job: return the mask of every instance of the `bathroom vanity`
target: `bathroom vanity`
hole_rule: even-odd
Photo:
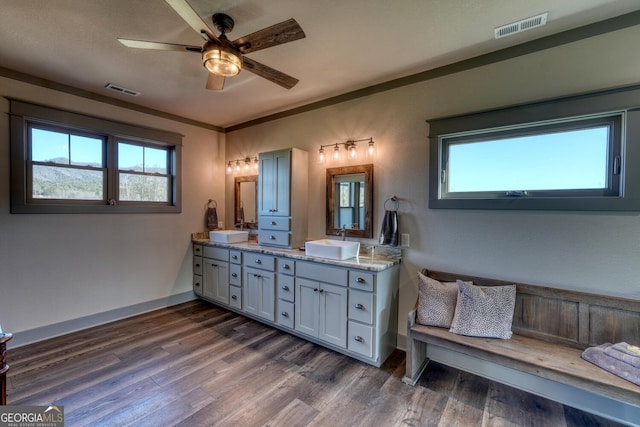
[[[252,242],[224,245],[211,242],[207,239],[193,239],[194,292],[203,299],[310,341],[379,367],[396,347],[398,291],[398,266],[401,257],[357,257],[345,260],[335,260],[308,256],[301,250],[260,246]]]

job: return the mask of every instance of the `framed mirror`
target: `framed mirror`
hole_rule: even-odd
[[[346,232],[346,236],[353,237],[369,238],[373,236],[372,230],[373,194],[373,164],[350,166],[326,169],[326,235],[338,235],[340,230],[344,225]]]
[[[235,200],[235,207],[234,222],[237,227],[239,227],[241,223],[243,228],[257,228],[257,187],[258,175],[253,175],[249,176],[239,176],[234,178],[235,186],[235,192],[234,196]]]

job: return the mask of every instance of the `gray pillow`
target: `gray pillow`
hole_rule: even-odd
[[[419,290],[417,314],[416,322],[424,325],[450,328],[454,314],[458,292],[458,288],[455,282],[441,282],[426,276],[418,272]]]
[[[450,332],[462,335],[508,339],[512,336],[511,328],[515,304],[516,285],[486,287],[470,285],[457,280],[458,294],[455,312],[451,325]]]

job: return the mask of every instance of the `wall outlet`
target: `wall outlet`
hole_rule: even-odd
[[[402,233],[401,235],[401,239],[400,246],[402,247],[406,247],[406,248],[410,247],[410,234],[406,233]]]

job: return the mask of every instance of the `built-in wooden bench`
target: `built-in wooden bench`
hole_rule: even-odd
[[[416,324],[416,309],[408,314],[406,372],[403,381],[408,384],[415,385],[430,359],[464,370],[574,406],[580,406],[572,401],[569,391],[560,388],[560,393],[548,393],[549,385],[534,379],[539,377],[632,405],[640,411],[640,387],[581,359],[582,350],[590,346],[624,341],[640,345],[640,301],[525,284],[516,283],[516,302],[512,327],[513,337],[508,340],[462,336],[451,333],[447,329]],[[488,286],[507,285],[513,283],[459,274],[424,270],[423,274],[443,282],[453,282],[457,279],[473,281],[475,285]],[[496,366],[515,370],[500,373]],[[583,409],[601,412],[597,409],[587,407]],[[520,372],[528,374],[521,377]]]

